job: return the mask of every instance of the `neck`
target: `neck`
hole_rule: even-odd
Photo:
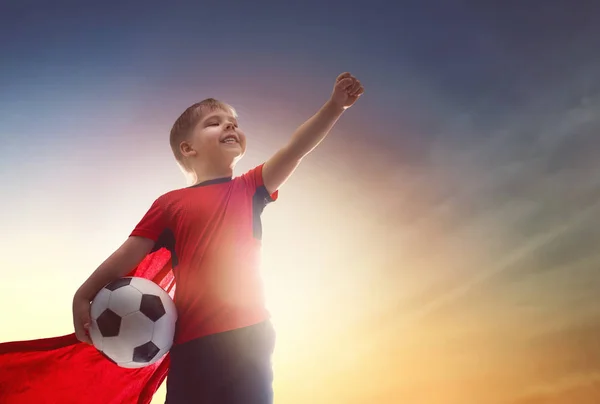
[[[202,167],[203,166],[192,167],[190,174],[192,186],[203,182],[221,178],[228,178],[233,177],[233,167],[217,167],[213,165],[209,165]]]

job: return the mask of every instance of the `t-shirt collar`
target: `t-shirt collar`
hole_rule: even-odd
[[[211,185],[223,183],[228,182],[232,180],[232,177],[220,177],[222,178],[218,178],[204,181],[194,185],[193,185],[188,188],[193,188],[198,187]]]

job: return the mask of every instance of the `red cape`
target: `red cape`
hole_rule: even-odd
[[[130,369],[120,368],[102,356],[95,347],[79,342],[73,334],[58,337],[26,341],[0,343],[0,403],[5,404],[83,404],[149,404],[153,395],[166,377],[169,365],[169,358],[168,354],[156,363],[142,369]],[[136,276],[153,280],[173,296],[175,284],[171,266],[171,254],[164,248],[148,255],[128,276]]]

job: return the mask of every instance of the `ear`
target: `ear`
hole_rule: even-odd
[[[189,142],[185,141],[184,141],[180,143],[180,150],[181,154],[185,157],[193,156],[196,155],[196,151]]]

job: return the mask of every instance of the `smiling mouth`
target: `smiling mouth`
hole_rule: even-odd
[[[234,144],[239,143],[237,139],[234,135],[230,135],[221,140],[221,143],[228,144]]]

